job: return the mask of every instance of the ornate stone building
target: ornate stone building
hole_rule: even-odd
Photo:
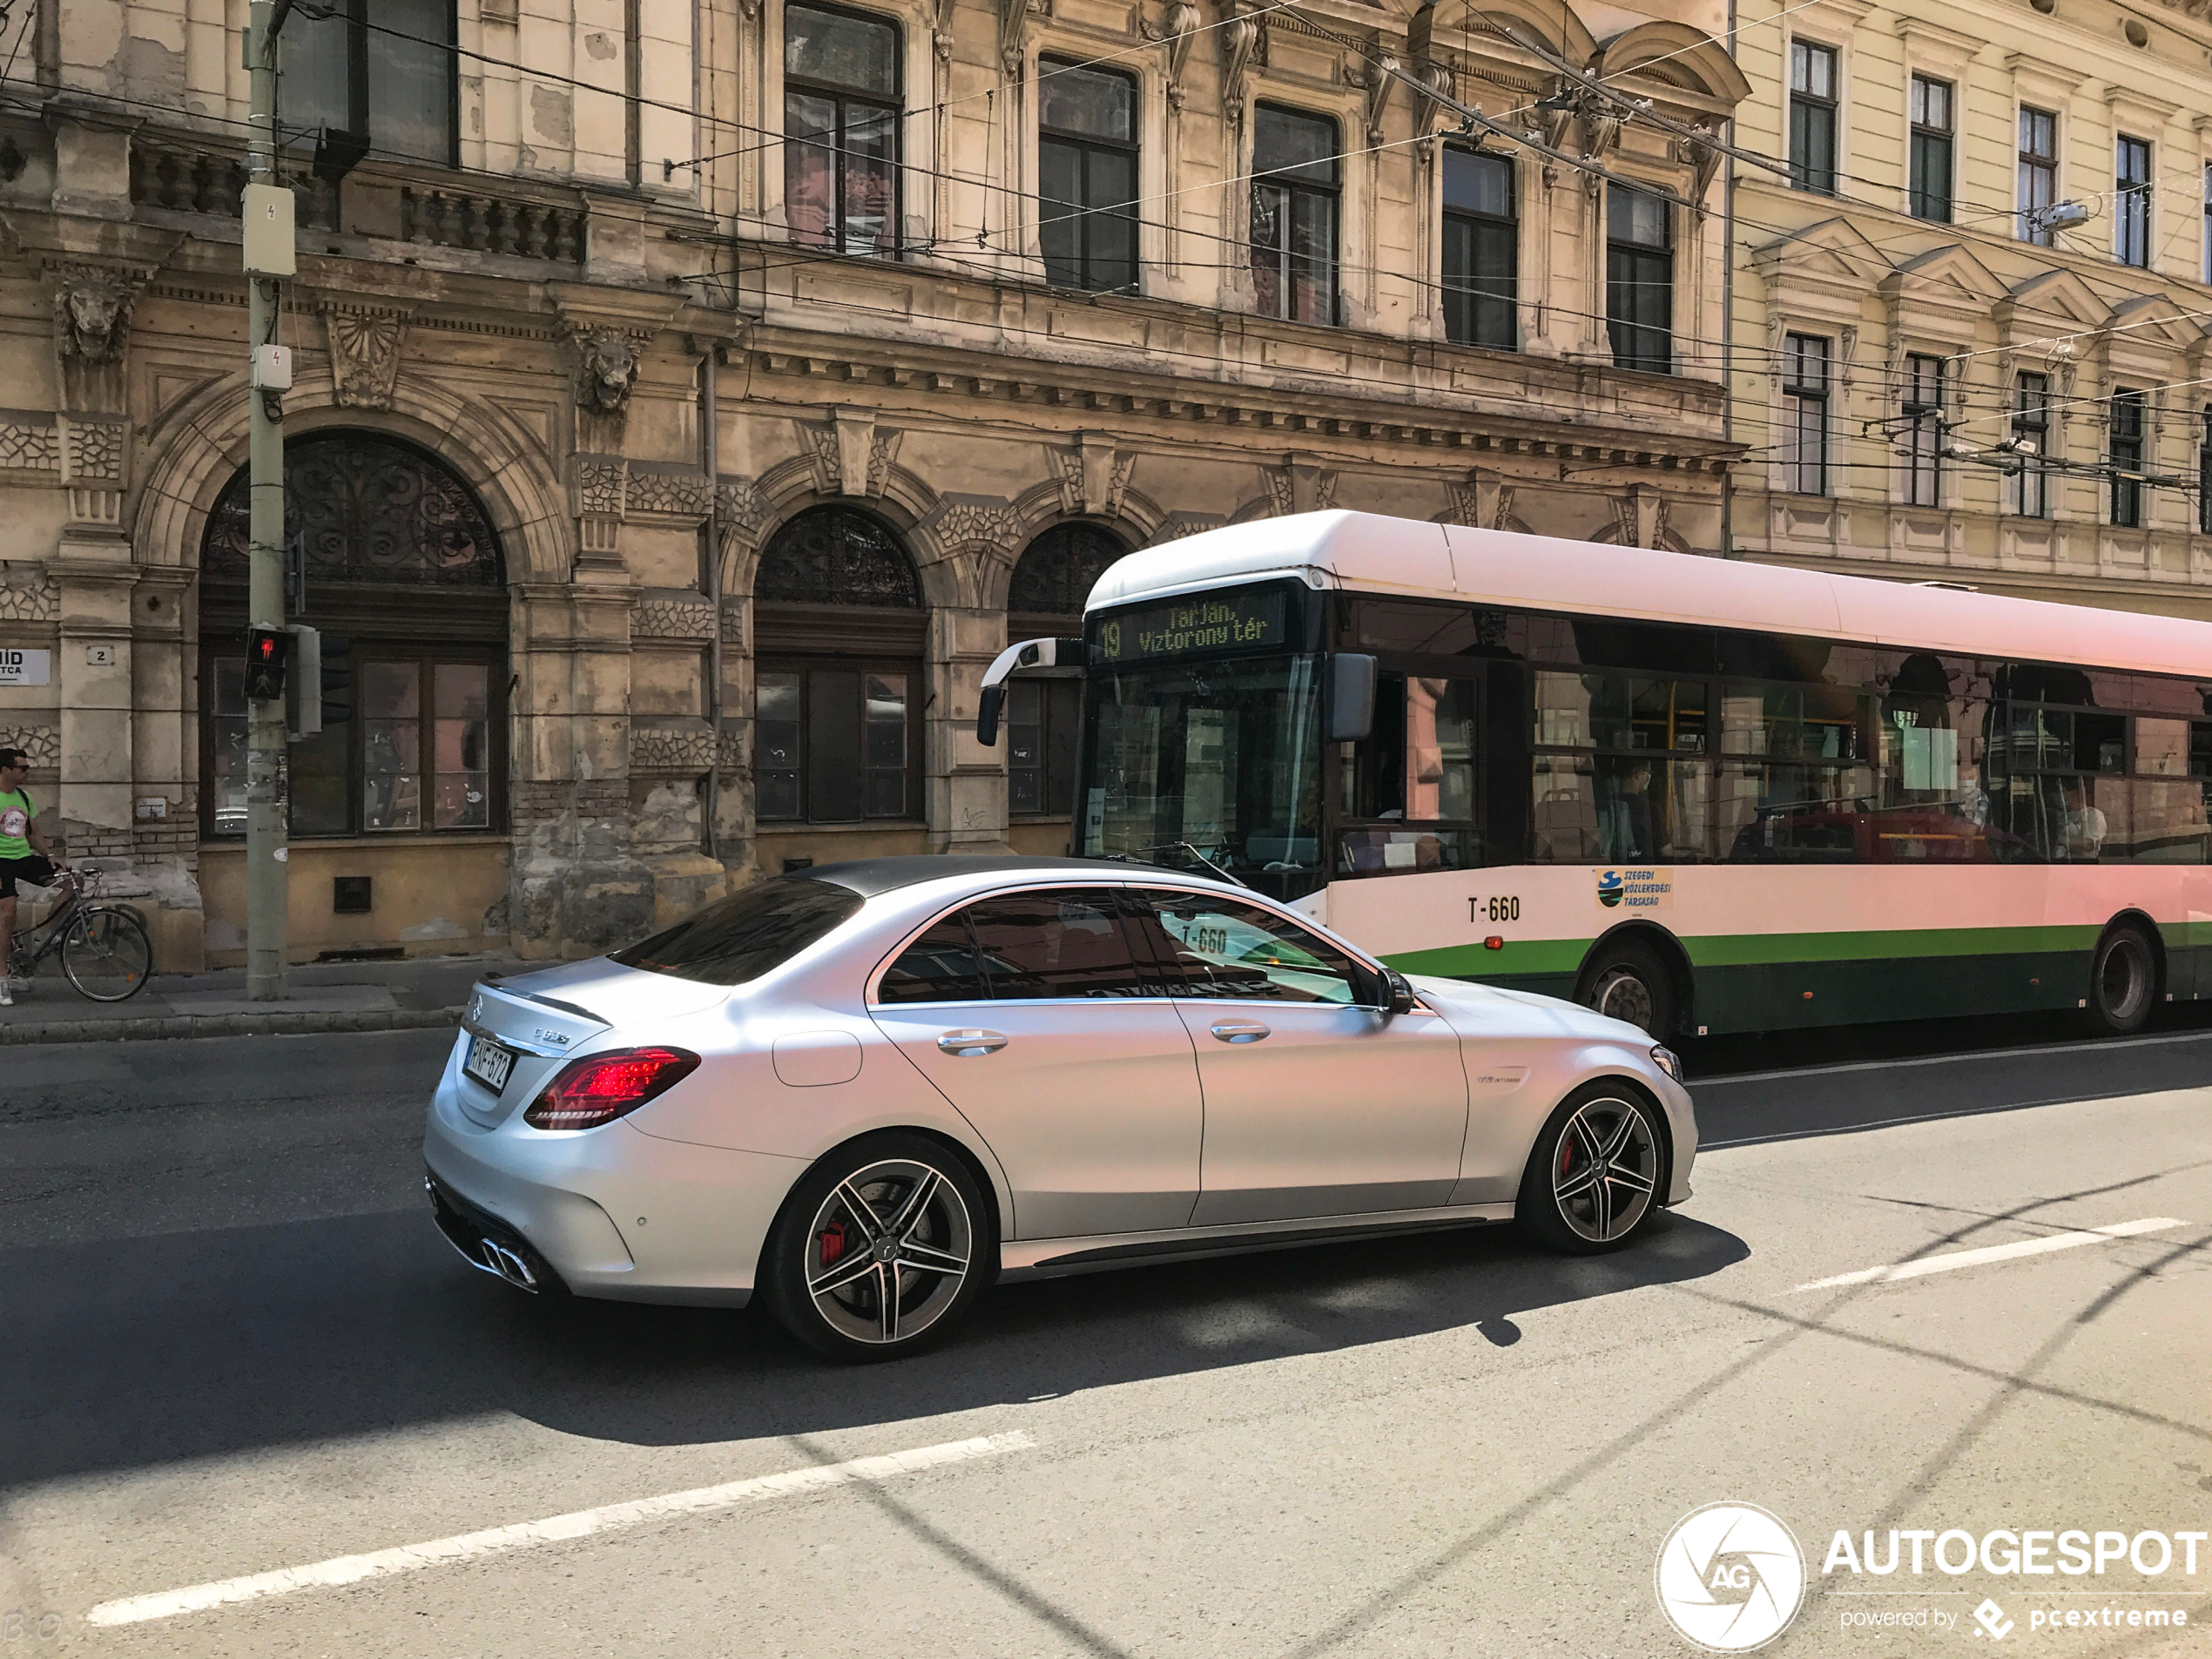
[[[324,730],[290,755],[293,954],[516,947],[542,955],[603,947],[759,873],[870,853],[1064,845],[1074,710],[1065,683],[1024,687],[1000,749],[973,742],[975,681],[1009,635],[1070,627],[1096,572],[1121,552],[1233,521],[1337,506],[1712,552],[1721,538],[1723,246],[1710,135],[1749,90],[1717,43],[1718,4],[1593,10],[1509,0],[1447,22],[1401,2],[824,0],[343,0],[287,25],[282,117],[301,249],[279,334],[298,364],[287,411],[292,614],[324,631]],[[170,968],[238,961],[242,941],[245,305],[239,247],[245,0],[38,0],[0,38],[11,78],[0,126],[0,647],[48,653],[51,671],[0,687],[0,738],[27,745],[73,853],[128,858]],[[1558,153],[1466,132],[1439,96],[1476,106]],[[1656,112],[1576,90],[1562,61]]]
[[[1823,0],[1742,30],[1737,53],[1756,90],[1738,111],[1737,142],[1791,162],[1789,178],[1742,167],[1735,192],[1734,435],[1748,447],[1733,475],[1732,550],[1753,557],[2123,608],[2212,617],[2212,397],[2207,397],[2207,320],[2212,320],[2212,30],[2202,5],[2121,4],[2110,0],[1947,0],[1905,6]]]

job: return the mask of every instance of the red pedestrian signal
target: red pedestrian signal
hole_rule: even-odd
[[[285,697],[286,671],[290,655],[291,637],[288,630],[257,627],[248,629],[244,691],[249,701],[273,701]]]

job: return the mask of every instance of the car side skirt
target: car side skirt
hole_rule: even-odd
[[[1001,1245],[1001,1278],[1014,1280],[1343,1242],[1386,1235],[1429,1231],[1511,1221],[1515,1206],[1510,1202],[1295,1219],[1265,1224],[1061,1238],[1007,1241]]]

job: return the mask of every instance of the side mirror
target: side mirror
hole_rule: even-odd
[[[1087,658],[1086,644],[1079,637],[1053,637],[1019,642],[1001,652],[985,672],[980,689],[976,729],[977,740],[984,746],[995,746],[1006,694],[1005,683],[1015,672],[1023,669],[1059,666],[1083,667]]]
[[[995,746],[1007,690],[1002,684],[984,686],[980,695],[976,730],[977,740],[984,746]]]
[[[1327,719],[1328,741],[1363,741],[1371,735],[1374,719],[1377,683],[1377,658],[1369,654],[1339,653],[1332,658]]]
[[[1384,972],[1387,991],[1387,1010],[1393,1016],[1410,1013],[1416,1005],[1415,993],[1408,981],[1395,970],[1386,968]]]

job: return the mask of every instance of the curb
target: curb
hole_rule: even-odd
[[[60,1043],[185,1039],[244,1035],[322,1034],[457,1027],[464,1010],[462,1005],[433,1009],[329,1011],[273,1011],[266,1013],[192,1015],[171,1015],[0,1025],[0,1047]]]

